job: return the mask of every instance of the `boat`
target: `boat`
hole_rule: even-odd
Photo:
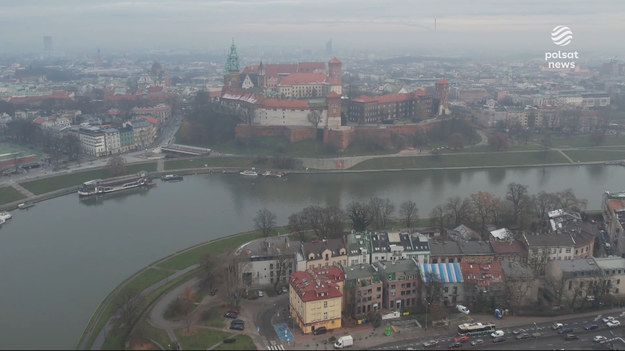
[[[0,225],[4,224],[6,221],[4,219],[0,219]]]
[[[267,177],[276,178],[280,178],[286,175],[286,173],[284,172],[274,172],[270,170],[266,170],[262,175]]]
[[[84,182],[78,190],[78,195],[82,197],[87,196],[100,195],[120,191],[132,189],[144,186],[148,186],[153,184],[150,178],[144,175],[134,176],[119,178],[108,180],[103,180],[97,179]]]
[[[12,218],[12,216],[9,212],[5,211],[1,211],[0,214],[0,219],[4,220],[5,221]]]
[[[161,180],[166,181],[181,181],[183,180],[183,176],[182,175],[168,174],[161,177]]]
[[[26,202],[18,204],[18,208],[21,209],[27,209],[34,206],[34,204],[30,202]]]
[[[246,176],[258,176],[258,174],[253,168],[250,170],[245,170],[240,172],[239,174]]]

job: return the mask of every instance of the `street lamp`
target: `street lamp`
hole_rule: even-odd
[[[424,300],[426,304],[426,308],[425,325],[425,332],[427,332],[428,324],[428,308],[430,304],[426,298],[424,298]]]

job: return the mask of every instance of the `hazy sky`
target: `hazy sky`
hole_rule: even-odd
[[[500,0],[357,0],[171,0],[133,1],[111,0],[92,1],[88,0],[0,0],[0,53],[43,52],[43,35],[53,36],[53,48],[56,52],[83,50],[90,53],[100,48],[104,50],[155,49],[226,50],[233,37],[239,48],[290,45],[321,51],[331,38],[335,49],[356,49],[373,50],[381,48],[437,52],[462,53],[469,49],[486,54],[502,52],[561,50],[578,50],[581,54],[603,52],[607,55],[619,55],[625,51],[622,38],[625,33],[625,0],[555,0],[545,1],[523,0],[512,1]],[[557,25],[568,25],[573,32],[573,42],[565,48],[555,46],[551,41],[550,32]],[[434,32],[434,18],[438,19],[437,28]]]

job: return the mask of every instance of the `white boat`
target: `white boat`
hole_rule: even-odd
[[[18,208],[21,209],[27,209],[34,206],[34,204],[30,202],[24,202],[26,203],[22,203],[18,204]]]
[[[248,176],[258,176],[258,173],[253,169],[251,170],[245,170],[240,172],[241,175]]]
[[[262,175],[266,177],[276,178],[280,178],[286,175],[286,173],[284,172],[274,172],[270,170],[266,170]]]
[[[4,224],[6,221],[4,219],[0,219],[0,225]]]
[[[109,193],[136,188],[143,186],[148,186],[153,184],[148,176],[131,176],[127,177],[103,181],[99,179],[84,182],[78,191],[78,195],[82,197]]]
[[[4,220],[5,221],[12,218],[12,216],[9,212],[3,211],[1,212],[0,213],[0,219]]]

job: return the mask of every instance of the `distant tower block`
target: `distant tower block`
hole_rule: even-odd
[[[438,102],[438,106],[436,106],[437,110],[436,110],[438,115],[449,114],[450,112],[448,104],[449,92],[449,81],[443,78],[435,83],[435,98]]]
[[[53,48],[52,43],[52,37],[50,36],[45,36],[43,37],[44,51],[48,52],[48,53],[52,51]]]
[[[326,55],[332,55],[333,49],[332,44],[332,40],[328,40],[330,41],[326,42]]]

